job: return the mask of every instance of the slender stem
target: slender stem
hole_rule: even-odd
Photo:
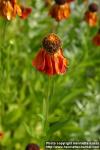
[[[49,126],[48,118],[49,114],[49,105],[51,90],[51,83],[50,85],[51,81],[51,77],[48,77],[48,85],[46,97],[45,96],[43,105],[44,119],[44,131],[43,129],[45,137],[47,137],[47,134]],[[45,91],[46,93],[46,90]]]
[[[5,44],[5,39],[6,25],[6,21],[4,19],[3,30],[1,31],[1,35],[0,36],[2,37],[0,43],[0,80],[2,77],[2,55]]]
[[[57,22],[56,31],[57,34],[60,26],[60,22],[61,21]]]
[[[0,42],[0,80],[1,82],[0,83],[2,83],[3,77],[3,68],[2,57],[5,45],[5,40],[6,32],[7,22],[8,21],[4,20],[3,29],[1,33],[1,36],[2,38]],[[4,106],[3,95],[2,97],[3,93],[2,88],[2,84],[0,84],[0,124],[2,127],[2,120],[4,113]]]
[[[60,22],[56,22],[56,24],[54,24],[51,30],[51,32],[56,33],[57,33],[60,25]]]
[[[10,47],[8,47],[7,52],[7,64],[6,77],[7,89],[7,94],[9,94],[9,88],[10,76]]]

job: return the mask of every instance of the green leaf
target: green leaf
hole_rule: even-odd
[[[67,119],[63,121],[60,120],[54,123],[50,124],[50,127],[48,133],[51,134],[57,131],[58,130],[59,130],[65,126],[68,122],[68,119]]]

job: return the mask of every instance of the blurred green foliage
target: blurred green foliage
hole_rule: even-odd
[[[46,93],[46,90],[48,86],[48,77],[45,75],[35,70],[32,66],[32,60],[41,46],[41,42],[44,36],[51,32],[55,27],[57,23],[48,15],[48,8],[46,8],[42,0],[35,0],[31,1],[27,1],[27,4],[31,6],[33,10],[32,13],[27,20],[22,20],[18,18],[10,22],[6,22],[6,26],[5,33],[3,33],[5,26],[5,21],[0,17],[0,65],[0,99],[1,123],[0,129],[4,130],[4,138],[0,142],[3,147],[2,150],[25,150],[26,145],[31,142],[36,143],[42,147],[44,138],[42,130],[43,114],[43,99]],[[87,24],[83,20],[84,13],[87,9],[85,5],[79,1],[81,3],[71,4],[72,10],[71,17],[67,20],[61,22],[56,32],[61,38],[63,43],[63,47],[65,56],[69,59],[69,68],[66,74],[62,76],[56,76],[52,77],[51,82],[51,87],[52,93],[50,97],[50,104],[49,119],[50,127],[48,133],[48,140],[100,140],[100,67],[100,47],[96,47],[92,44],[91,39],[96,33],[98,29],[96,28],[89,28]]]

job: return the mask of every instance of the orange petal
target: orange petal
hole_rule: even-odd
[[[56,72],[59,74],[63,74],[67,71],[66,70],[68,63],[67,59],[65,58],[64,57],[62,53],[62,49],[61,48],[58,52],[57,58],[55,55],[55,64]]]
[[[33,59],[32,65],[38,69],[39,71],[43,71],[45,66],[45,51],[42,49],[41,49],[34,60]]]
[[[51,57],[53,70],[53,75],[57,74],[55,66],[55,63],[54,56]]]
[[[5,17],[9,20],[13,19],[12,18],[13,8],[10,2],[8,1],[7,1],[4,6],[5,7],[1,9],[3,9],[3,13]]]
[[[65,58],[64,57],[61,49],[59,49],[59,51],[54,54],[52,54],[48,53],[45,49],[41,49],[34,60],[33,59],[32,65],[38,70],[45,73],[45,74],[49,75],[62,74],[66,72],[66,70],[68,63],[67,59]]]
[[[98,18],[96,13],[91,12],[87,11],[85,14],[85,19],[87,23],[88,23],[90,27],[96,26],[97,24]]]
[[[55,4],[52,6],[49,14],[54,18],[57,20],[55,21],[61,21],[59,20],[67,19],[69,17],[70,13],[71,12],[70,7],[68,3],[63,4],[65,5],[61,5]]]
[[[22,19],[26,19],[32,11],[32,9],[31,8],[27,8],[23,6],[21,6],[22,13],[21,18]]]
[[[48,74],[49,75],[53,75],[53,70],[52,61],[51,57],[52,57],[50,54],[46,53],[45,58],[45,65],[44,72]]]
[[[22,11],[19,5],[15,4],[14,7],[13,15],[15,18],[16,14],[19,16],[23,15],[22,14]]]
[[[66,72],[66,66],[63,59],[65,59],[60,57],[59,58],[59,70],[61,74],[62,74]]]

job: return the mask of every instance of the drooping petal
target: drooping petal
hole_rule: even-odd
[[[4,4],[3,5],[2,10],[3,14],[2,12],[3,16],[4,16],[9,20],[13,19],[12,18],[13,10],[13,8],[10,2],[8,1]]]
[[[57,56],[54,57],[55,65],[56,74],[60,74],[59,65],[59,60]]]
[[[59,57],[59,70],[61,74],[64,74],[66,72],[66,68],[65,59],[61,57]]]
[[[54,55],[51,57],[53,70],[53,75],[57,74],[57,72],[55,66],[55,62]]]
[[[20,16],[22,15],[22,11],[19,5],[16,4],[15,7],[17,15]]]
[[[60,74],[64,74],[66,71],[68,64],[68,60],[65,58],[64,57],[61,49],[57,50],[59,51],[54,54],[51,54],[46,51],[45,49],[41,49],[38,53],[36,57],[35,58],[32,63],[33,67],[34,67],[38,70],[46,74],[51,76],[52,75]]]
[[[45,65],[44,72],[49,75],[53,75],[53,69],[51,55],[47,53],[46,52],[45,59]]]
[[[68,63],[67,59],[65,58],[64,57],[62,53],[62,52],[61,48],[58,52],[58,54],[55,54],[58,56],[55,56],[55,64],[56,72],[59,74],[64,74],[66,71]]]
[[[41,48],[37,55],[35,59],[33,60],[32,65],[40,71],[43,71],[45,66],[45,51],[42,49]]]

